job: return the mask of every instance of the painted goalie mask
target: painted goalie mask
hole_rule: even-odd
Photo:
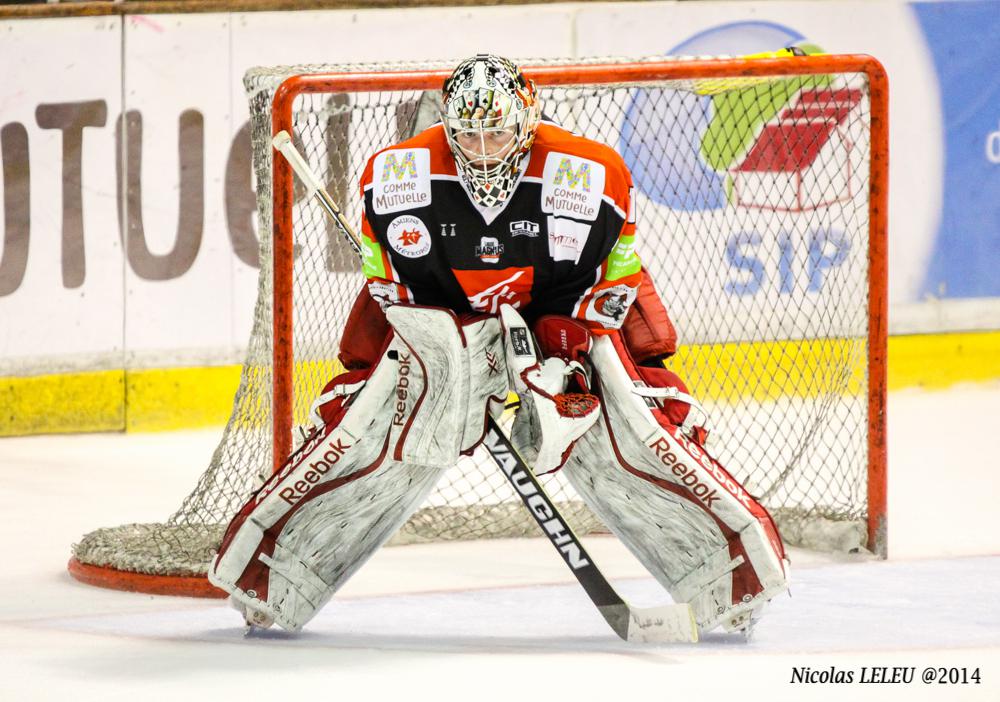
[[[525,79],[519,68],[509,60],[489,54],[481,54],[460,63],[445,83],[443,89],[442,119],[449,144],[467,186],[475,202],[486,207],[498,206],[507,200],[517,180],[522,159],[530,149],[539,120],[539,104],[534,83]]]

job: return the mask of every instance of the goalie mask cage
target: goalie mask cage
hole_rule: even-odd
[[[539,85],[545,118],[619,150],[634,176],[638,250],[670,312],[679,334],[678,353],[668,361],[710,412],[711,452],[770,509],[788,543],[829,550],[867,548],[885,555],[886,465],[885,449],[887,81],[880,63],[867,56],[812,56],[769,59],[652,59],[525,62],[525,73]],[[228,521],[293,446],[318,391],[338,370],[336,355],[340,331],[363,279],[354,255],[318,205],[306,196],[283,158],[273,158],[271,134],[286,129],[352,223],[360,224],[359,175],[368,156],[437,121],[434,101],[453,64],[305,66],[250,70],[244,79],[251,106],[251,132],[261,237],[259,291],[247,355],[231,418],[204,474],[176,513],[163,524],[134,524],[97,530],[75,544],[69,570],[83,581],[124,589],[176,594],[221,595],[203,577]],[[482,447],[446,474],[434,493],[396,537],[396,542],[535,535],[535,526]],[[579,533],[602,528],[558,473],[547,477],[549,489]]]

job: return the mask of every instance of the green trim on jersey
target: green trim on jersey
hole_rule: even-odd
[[[369,240],[367,237],[361,237],[361,250],[363,262],[362,272],[368,278],[379,277],[377,278],[387,279],[383,258],[383,252],[381,247],[377,242]]]
[[[614,281],[639,272],[641,268],[641,261],[635,250],[634,243],[634,235],[620,237],[616,243],[608,259],[608,265],[605,280]]]

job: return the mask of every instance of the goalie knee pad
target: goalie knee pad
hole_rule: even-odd
[[[781,540],[769,515],[693,438],[692,433],[675,424],[670,409],[648,401],[656,388],[645,387],[643,377],[615,335],[596,338],[590,353],[596,391],[601,400],[602,418],[581,440],[562,471],[579,494],[678,602],[690,603],[700,629],[707,631],[721,625],[730,630],[747,628],[751,614],[787,587],[787,565]]]
[[[300,629],[350,576],[405,522],[434,486],[443,471],[455,463],[462,452],[472,450],[484,437],[487,412],[502,407],[508,386],[499,322],[494,318],[470,320],[463,325],[451,311],[429,308],[394,306],[387,313],[395,334],[372,371],[341,375],[328,387],[314,414],[319,424],[310,437],[243,507],[230,524],[209,573],[209,581],[228,592],[250,622],[275,622],[292,632]]]

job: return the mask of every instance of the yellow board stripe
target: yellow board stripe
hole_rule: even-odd
[[[0,436],[52,433],[110,431],[163,431],[225,424],[229,417],[241,370],[237,365],[218,367],[118,370],[0,378]],[[831,386],[851,394],[863,388],[865,344],[847,340],[700,345],[684,348],[667,364],[685,380],[697,396],[720,395],[723,386],[736,387],[753,372],[758,378],[763,367],[765,380],[729,400],[735,401],[749,393],[758,401],[793,394],[809,394]],[[890,391],[910,387],[945,388],[960,382],[980,382],[1000,379],[1000,331],[930,335],[893,336],[889,340],[888,387]],[[323,379],[336,372],[336,367],[324,361],[298,365],[296,377],[309,376],[319,392]],[[842,367],[844,360],[851,360],[851,371],[843,377],[830,376],[829,368]]]
[[[908,387],[922,387],[932,389],[943,389],[962,382],[984,382],[1000,379],[1000,331],[931,335],[893,336],[888,339],[888,389],[892,391]]]
[[[125,429],[124,388],[124,370],[112,370],[26,377],[8,377],[0,379],[0,436],[74,432],[119,431]]]
[[[184,368],[145,370],[132,370],[127,372],[126,431],[164,431],[226,424],[232,411],[233,399],[240,380],[241,366],[233,365],[218,367]]]
[[[758,342],[694,345],[682,348],[667,362],[667,366],[682,378],[696,397],[711,397],[723,402],[733,402],[749,398],[758,401],[773,400],[788,396],[814,397],[826,394],[861,394],[866,386],[865,367],[866,339],[824,339],[803,341]],[[756,378],[755,384],[747,385],[748,378]]]

